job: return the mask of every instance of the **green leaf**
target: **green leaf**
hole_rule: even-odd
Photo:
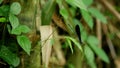
[[[91,45],[98,45],[99,44],[99,40],[94,36],[88,36],[87,43],[89,43]]]
[[[21,12],[21,7],[19,3],[17,2],[13,2],[10,7],[10,13],[17,15]]]
[[[3,1],[4,0],[0,0],[0,5]]]
[[[23,35],[21,36],[17,36],[17,41],[18,43],[25,52],[29,55],[30,55],[31,45],[31,41],[28,39],[29,38]]]
[[[7,47],[3,46],[1,46],[0,54],[0,58],[1,58],[10,65],[15,66],[13,67],[17,67],[20,63],[20,59],[18,58],[16,54],[12,53]]]
[[[73,17],[75,17],[76,13],[76,8],[70,7],[70,11]]]
[[[89,45],[85,45],[84,48],[84,52],[87,62],[91,67],[92,68],[97,68],[95,62],[94,61],[95,59],[93,51],[90,49],[91,48],[87,46]]]
[[[14,29],[12,29],[11,34],[20,35],[22,33],[28,33],[30,30],[30,28],[25,25],[21,25],[19,26]]]
[[[21,32],[26,33],[30,32],[30,28],[28,26],[24,25],[20,25],[19,27],[21,31]]]
[[[67,39],[66,39],[69,46],[71,50],[71,51],[73,55],[73,50],[71,42],[71,40]]]
[[[4,5],[0,7],[0,16],[4,16],[7,17],[9,12],[9,6],[8,5]]]
[[[93,2],[93,0],[82,0],[83,2],[86,6],[90,6]]]
[[[71,40],[78,48],[82,53],[83,51],[83,50],[79,42],[75,39],[71,37],[67,36],[65,36],[65,38]]]
[[[83,31],[84,28],[80,21],[76,19],[73,19],[73,21],[75,25],[79,25],[80,29],[80,31]]]
[[[6,18],[5,17],[1,17],[3,18],[0,18],[0,22],[7,22]]]
[[[86,6],[84,4],[82,0],[67,0],[65,1],[71,5],[73,5],[73,8],[75,6],[81,9],[82,9],[86,10]]]
[[[18,28],[19,22],[19,21],[17,17],[15,15],[11,14],[9,16],[9,20],[12,27],[14,30],[17,26]]]
[[[66,19],[68,19],[69,14],[68,13],[66,9],[65,8],[61,8],[60,10],[60,14]]]
[[[107,22],[106,17],[98,10],[94,8],[89,8],[88,10],[92,15],[103,23],[106,24]]]
[[[93,18],[91,16],[87,11],[81,10],[81,13],[84,19],[88,25],[92,30],[93,27]]]
[[[89,45],[94,51],[104,62],[109,63],[109,59],[105,52],[100,48],[96,45],[98,45],[98,39],[93,36],[89,36],[91,37],[88,37],[87,42]]]
[[[54,13],[55,8],[56,4],[55,0],[48,0],[44,7],[43,8],[41,16],[42,14],[41,19],[42,17],[41,21],[42,19],[42,25],[49,25],[51,21],[53,13]]]

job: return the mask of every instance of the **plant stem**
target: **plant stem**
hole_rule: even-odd
[[[5,36],[6,32],[6,24],[5,24],[3,29],[2,36],[2,44],[3,46],[5,42],[5,38],[6,34]]]

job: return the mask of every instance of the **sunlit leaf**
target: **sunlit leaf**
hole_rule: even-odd
[[[22,47],[24,51],[29,55],[30,55],[31,45],[31,41],[28,39],[29,38],[23,35],[21,36],[17,36],[17,39],[18,43],[21,47],[21,49]]]
[[[71,40],[70,39],[66,39],[67,42],[71,50],[71,51],[73,55],[73,50]]]
[[[14,30],[17,26],[18,28],[19,22],[19,21],[17,17],[15,15],[11,14],[9,16],[9,20],[12,27]]]
[[[86,10],[86,6],[84,4],[82,0],[67,0],[65,1],[71,5],[78,7],[78,8]]]
[[[88,36],[87,41],[90,45],[98,45],[99,43],[98,39],[94,36]]]
[[[68,19],[69,13],[68,15],[67,9],[63,8],[61,9],[60,10],[60,14],[66,19]]]
[[[42,14],[41,19],[42,17],[41,21],[42,19],[42,25],[49,25],[51,21],[53,13],[54,13],[55,8],[56,4],[55,0],[48,0],[44,7],[43,6]]]
[[[81,13],[84,19],[88,25],[92,30],[93,27],[93,18],[92,17],[87,11],[81,10]]]
[[[93,0],[82,0],[83,2],[86,6],[90,6],[93,2]]]
[[[106,24],[107,22],[106,17],[98,10],[94,8],[89,8],[88,10],[92,15],[103,23]]]
[[[13,2],[10,7],[10,13],[17,15],[21,12],[21,7],[19,3],[17,2]]]
[[[98,45],[98,41],[94,36],[90,36],[89,38],[88,36],[87,42],[89,45],[94,51],[104,62],[109,63],[109,59],[107,55],[102,49],[97,46]]]
[[[0,17],[0,22],[7,22],[6,18],[2,17],[1,19]]]
[[[11,52],[7,47],[3,46],[1,46],[0,51],[0,58],[1,58],[10,65],[15,66],[13,67],[17,67],[20,63],[20,60],[17,56],[17,55]]]
[[[94,53],[93,52],[90,47],[87,46],[89,45],[85,45],[84,48],[84,52],[87,62],[91,68],[96,68],[96,65],[94,61],[95,61]]]
[[[25,25],[21,25],[19,26],[14,29],[12,29],[11,34],[20,35],[22,33],[26,33],[30,31],[30,28]]]
[[[83,51],[83,50],[79,42],[75,39],[71,37],[67,36],[65,36],[65,38],[71,40],[78,48],[82,53]]]

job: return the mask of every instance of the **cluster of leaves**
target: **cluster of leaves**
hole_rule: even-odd
[[[30,28],[27,26],[26,25],[22,25],[19,23],[19,20],[18,17],[16,15],[18,15],[21,12],[21,7],[20,4],[18,2],[14,2],[13,3],[9,5],[9,4],[2,4],[3,0],[0,0],[0,4],[2,5],[0,6],[0,24],[5,24],[4,26],[1,27],[6,27],[3,29],[3,32],[2,32],[2,39],[0,39],[0,40],[2,40],[2,42],[4,42],[4,43],[0,44],[0,58],[3,59],[4,61],[7,62],[10,66],[15,67],[18,66],[20,64],[20,58],[17,56],[17,53],[13,53],[13,51],[8,48],[11,48],[15,50],[14,48],[15,48],[15,46],[17,46],[19,44],[21,48],[23,49],[27,54],[30,55],[30,49],[31,49],[31,41],[29,40],[27,36],[23,35],[23,33],[25,34],[25,33],[28,33],[30,31]],[[16,41],[13,42],[11,42],[7,44],[7,43],[4,41],[9,40],[5,37],[6,36],[6,33],[4,33],[8,31],[8,32],[10,35],[14,35],[15,36],[15,40],[17,40],[17,42],[18,44],[15,44],[16,43]],[[14,47],[11,47],[6,45],[14,45],[15,44],[15,46]],[[7,28],[7,30],[4,29]]]
[[[93,0],[55,0],[57,1],[53,0],[48,0],[47,4],[45,6],[42,11],[42,19],[43,17],[42,22],[44,24],[49,24],[51,20],[52,15],[54,11],[52,10],[55,10],[55,6],[56,4],[58,5],[60,9],[59,12],[61,16],[62,16],[66,26],[67,26],[68,30],[68,33],[72,36],[68,37],[69,36],[65,37],[67,39],[68,45],[69,45],[72,52],[73,52],[73,50],[71,42],[73,42],[80,50],[81,51],[83,52],[85,56],[87,61],[91,68],[97,68],[95,62],[95,56],[94,56],[95,54],[99,56],[104,62],[109,63],[109,59],[105,52],[100,48],[98,47],[99,43],[99,42],[96,36],[94,35],[92,35],[88,34],[84,27],[79,20],[75,17],[77,9],[79,8],[79,12],[82,16],[84,20],[90,28],[92,31],[94,24],[93,18],[95,18],[99,20],[104,24],[107,24],[107,21],[105,17],[99,10],[92,6],[91,6],[93,2]],[[83,46],[83,49],[80,45],[76,39],[74,39],[75,31],[75,26],[78,25],[79,25],[81,33],[82,41],[83,42],[85,43],[85,46]],[[50,16],[47,16],[47,14],[50,14]],[[46,15],[47,17],[47,18],[45,17]],[[83,51],[84,48],[84,53]],[[51,6],[48,6],[49,5]]]

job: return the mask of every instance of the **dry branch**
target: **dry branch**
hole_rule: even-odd
[[[106,0],[99,0],[110,12],[114,14],[119,21],[120,21],[120,13],[116,11],[115,6],[114,8],[112,4],[111,4]]]

